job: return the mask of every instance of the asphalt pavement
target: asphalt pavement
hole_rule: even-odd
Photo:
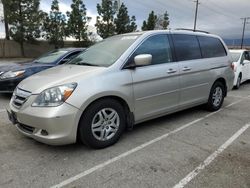
[[[21,135],[9,121],[4,110],[10,99],[11,95],[0,95],[0,188],[29,187],[85,187],[119,188],[136,187],[148,188],[157,187],[185,187],[232,188],[239,187],[250,188],[250,115],[250,83],[245,83],[239,90],[235,90],[229,93],[221,110],[215,113],[208,112],[201,107],[194,108],[136,125],[132,132],[125,132],[119,142],[113,146],[100,150],[94,150],[80,144],[76,144],[58,147],[45,145]]]

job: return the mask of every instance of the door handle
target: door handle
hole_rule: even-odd
[[[181,70],[184,71],[190,71],[192,69],[189,67],[185,67]]]
[[[171,68],[169,69],[168,69],[167,73],[170,74],[176,73],[177,71]]]

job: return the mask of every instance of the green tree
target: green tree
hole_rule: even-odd
[[[8,23],[11,27],[10,28],[10,36],[16,41],[20,44],[21,48],[22,55],[25,56],[24,51],[24,42],[34,42],[36,38],[40,38],[40,30],[41,24],[40,26],[42,12],[40,11],[39,10],[39,0],[8,0],[9,9],[8,12],[7,17]]]
[[[116,17],[114,22],[116,27],[116,29],[115,30],[117,34],[120,34],[127,33],[135,31],[137,27],[136,23],[136,19],[135,16],[130,17],[128,14],[128,12],[127,8],[124,3],[122,3],[119,9],[117,16],[117,19]]]
[[[71,6],[71,12],[67,12],[68,20],[68,35],[73,37],[77,39],[79,41],[87,41],[88,39],[88,35],[87,31],[88,29],[88,25],[87,23],[92,19],[89,17],[87,17],[86,13],[86,9],[84,4],[82,0],[73,0]]]
[[[100,16],[97,16],[96,24],[95,25],[97,29],[97,33],[103,38],[106,38],[115,34],[115,31],[114,16],[116,12],[116,11],[114,7],[114,3],[110,0],[102,0],[102,2],[100,5],[98,2],[97,7],[97,11],[99,15]]]
[[[156,24],[155,28],[158,29],[168,29],[169,23],[170,23],[169,18],[168,12],[166,11],[163,15],[159,15],[157,18]]]
[[[152,11],[149,15],[147,21],[144,21],[143,24],[142,29],[143,31],[150,30],[154,30],[156,26],[157,17],[154,13],[154,11]]]
[[[147,27],[147,23],[144,19],[143,24],[141,28],[143,32],[144,31],[148,30]]]
[[[66,17],[63,13],[59,11],[59,5],[58,0],[54,0],[52,1],[51,10],[48,16],[47,14],[45,17],[44,25],[43,25],[45,33],[44,35],[45,39],[50,40],[48,41],[52,44],[54,44],[55,48],[63,47],[64,43],[64,37],[68,36],[67,35],[66,30]]]
[[[137,28],[136,19],[135,15],[134,17],[133,15],[130,20],[129,32],[135,32]]]
[[[163,29],[168,29],[168,27],[170,23],[169,19],[169,15],[167,11],[164,13],[163,20],[163,24],[162,22]]]

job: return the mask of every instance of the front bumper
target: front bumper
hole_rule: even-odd
[[[25,78],[15,78],[13,79],[0,80],[0,93],[13,93],[13,92],[18,84]]]
[[[16,120],[15,125],[16,127],[21,133],[38,141],[50,145],[62,145],[74,143],[76,142],[77,134],[78,123],[81,116],[81,111],[75,107],[69,104],[65,103],[58,107],[33,107],[31,106],[36,96],[31,95],[21,108],[19,109],[12,105],[12,100],[10,103],[8,111],[15,116]]]

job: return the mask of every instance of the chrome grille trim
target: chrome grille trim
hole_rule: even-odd
[[[12,104],[17,108],[21,108],[23,104],[24,104],[31,95],[31,92],[25,90],[19,89],[21,88],[16,88],[16,89],[13,94],[12,99]]]

